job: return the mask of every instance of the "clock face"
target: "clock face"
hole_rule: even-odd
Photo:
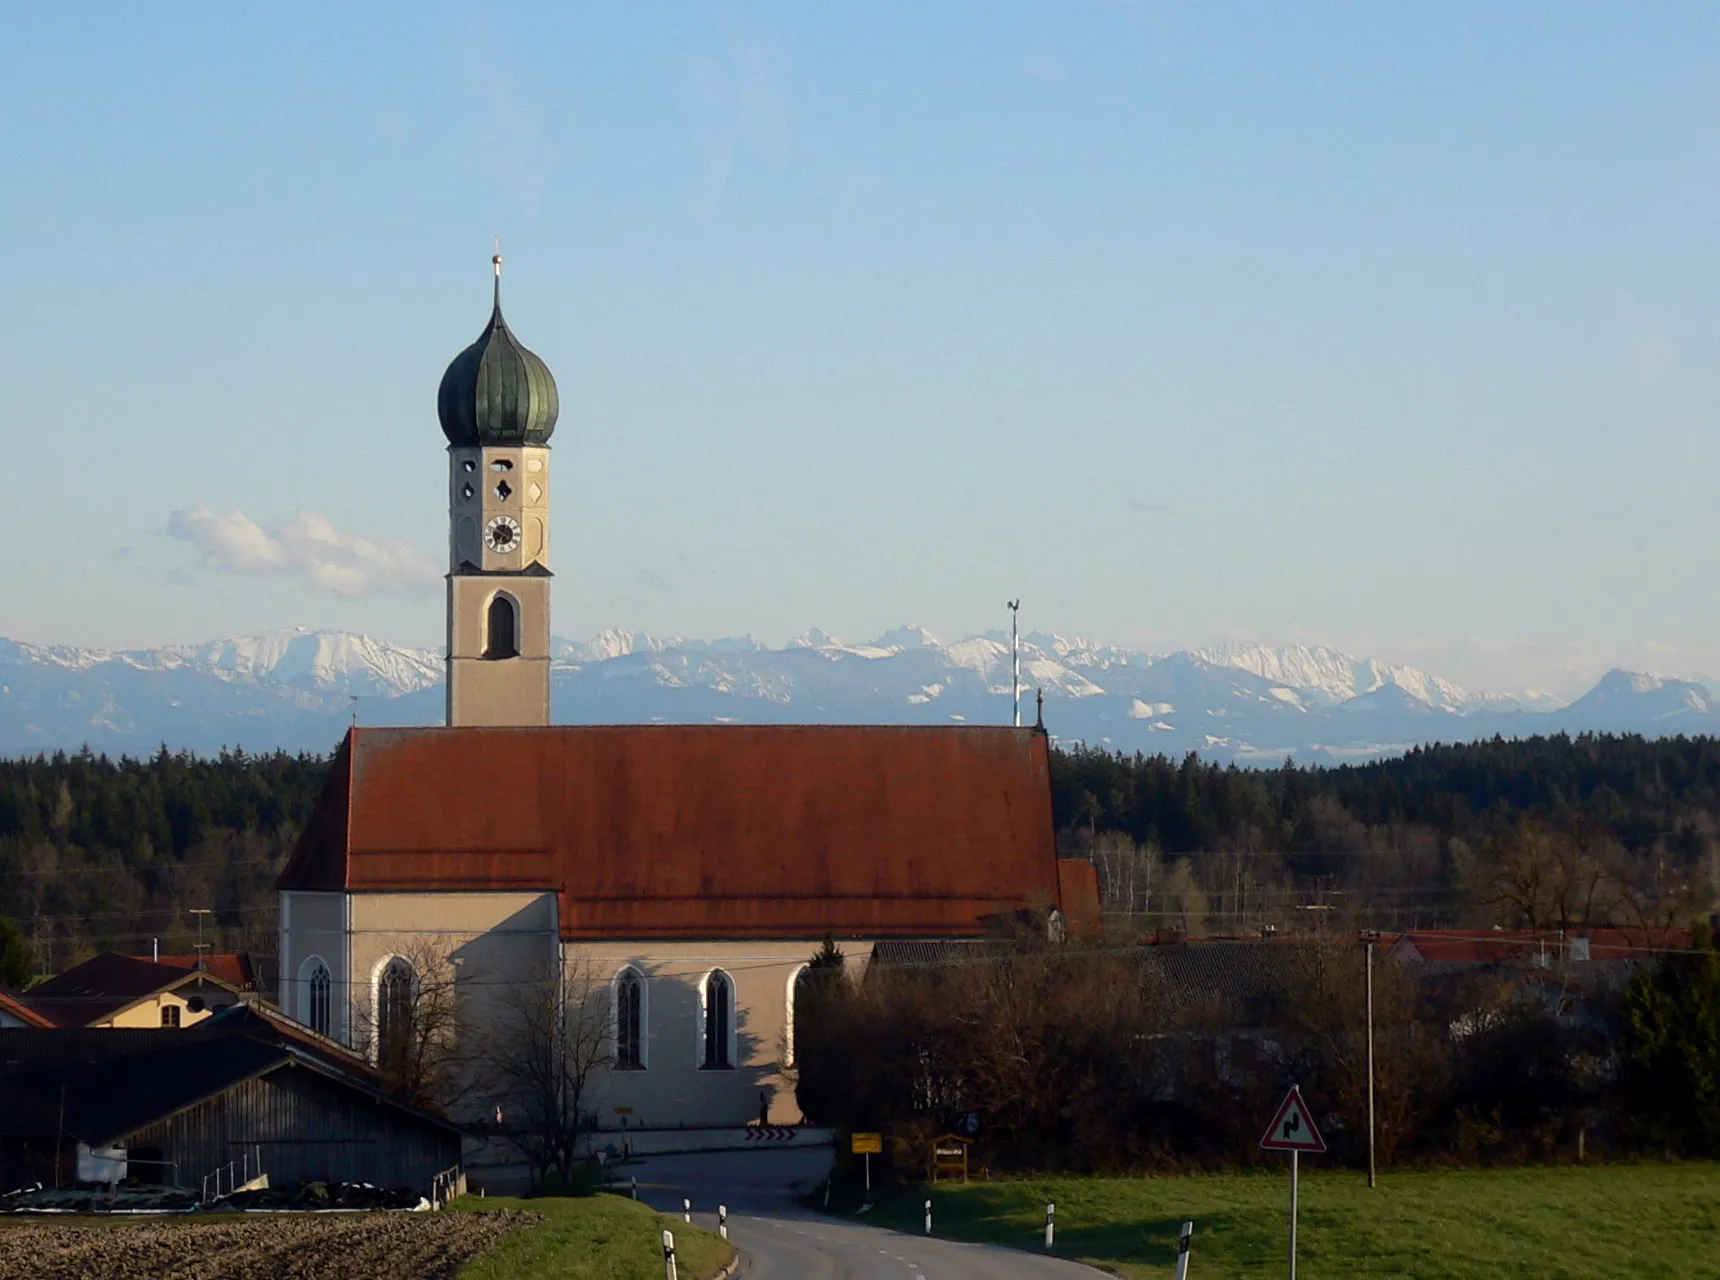
[[[498,553],[507,553],[517,549],[521,541],[521,527],[517,521],[507,516],[496,516],[487,522],[485,529],[486,542],[491,550]]]

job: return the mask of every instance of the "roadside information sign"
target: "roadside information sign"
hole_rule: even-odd
[[[1260,1143],[1261,1149],[1289,1151],[1291,1158],[1291,1183],[1289,1221],[1289,1280],[1296,1280],[1298,1199],[1299,1193],[1299,1157],[1304,1152],[1317,1154],[1326,1152],[1326,1145],[1297,1086],[1292,1085]]]
[[[851,1153],[862,1154],[865,1161],[865,1190],[870,1195],[870,1154],[882,1154],[882,1135],[878,1133],[856,1133],[851,1134]]]
[[[1286,1096],[1260,1144],[1262,1149],[1323,1154],[1327,1148],[1299,1091],[1299,1087],[1293,1086]]]

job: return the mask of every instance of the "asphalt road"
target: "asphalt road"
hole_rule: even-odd
[[[903,1234],[867,1225],[862,1220],[838,1219],[800,1209],[797,1195],[822,1180],[830,1159],[827,1150],[766,1151],[654,1157],[627,1168],[639,1178],[639,1196],[663,1212],[680,1213],[684,1197],[692,1200],[695,1223],[715,1231],[717,1204],[727,1204],[730,1239],[744,1259],[739,1275],[752,1280],[1090,1280],[1103,1273],[1066,1261],[1036,1256],[1032,1253]]]

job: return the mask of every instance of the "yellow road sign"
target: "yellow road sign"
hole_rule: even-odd
[[[854,1133],[851,1137],[851,1154],[882,1154],[882,1135],[878,1133]]]

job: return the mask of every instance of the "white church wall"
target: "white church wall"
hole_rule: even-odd
[[[604,1070],[591,1087],[590,1104],[604,1128],[735,1126],[759,1120],[762,1093],[769,1124],[787,1125],[801,1121],[791,1076],[786,1075],[793,979],[819,948],[816,940],[791,941],[569,942],[564,945],[570,982],[588,970],[604,1001],[610,1000],[612,978],[629,966],[646,980],[644,1068]],[[734,1017],[728,1044],[731,1066],[715,1068],[704,1067],[705,983],[713,971],[721,971],[733,983]],[[871,941],[842,941],[850,972],[858,976],[871,957]]]
[[[348,1032],[347,1001],[349,982],[345,894],[334,892],[285,891],[280,894],[280,1006],[285,1014],[307,1025],[311,1024],[308,983],[310,961],[319,960],[328,968],[331,992],[329,1032],[334,1038],[344,1040]]]

